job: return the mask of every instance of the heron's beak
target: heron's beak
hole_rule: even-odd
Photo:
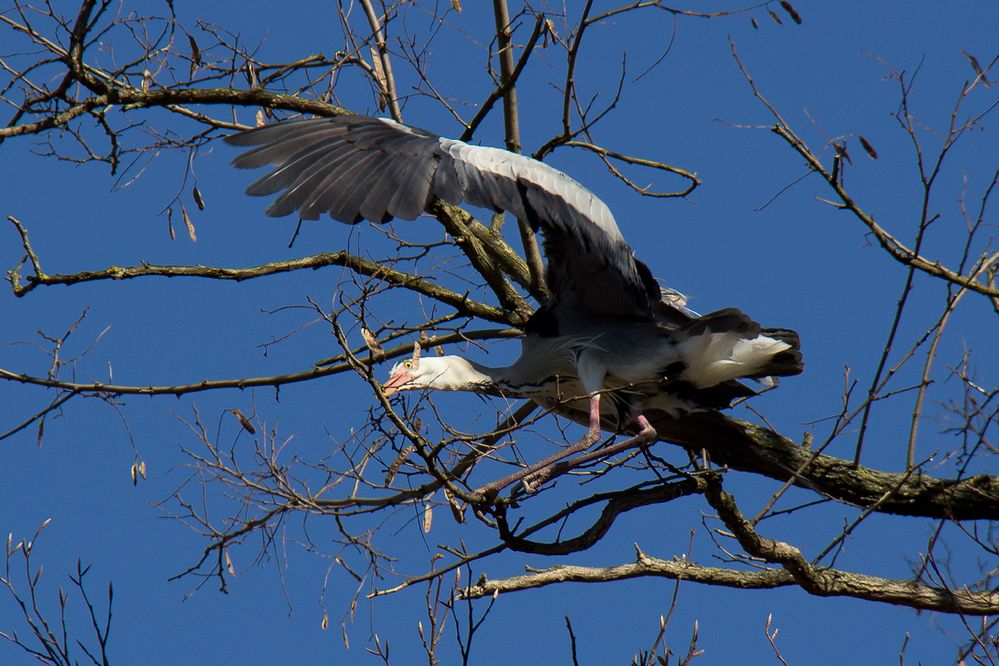
[[[403,370],[393,374],[382,386],[382,390],[385,396],[388,397],[401,390],[405,390],[407,384],[413,380],[412,373],[407,370]]]

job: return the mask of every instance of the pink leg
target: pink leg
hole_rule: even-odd
[[[594,460],[609,457],[626,450],[647,445],[656,440],[657,432],[643,415],[638,414],[635,418],[640,428],[639,432],[634,436],[624,441],[583,454],[573,459],[555,463],[523,479],[525,487],[536,486],[543,483],[552,477]]]
[[[526,468],[479,488],[477,492],[481,494],[490,495],[499,492],[509,485],[515,482],[552,466],[560,460],[585,450],[597,442],[600,438],[601,433],[600,424],[600,394],[590,397],[589,429],[587,433],[576,443]]]

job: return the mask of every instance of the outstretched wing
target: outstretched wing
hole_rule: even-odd
[[[606,204],[567,175],[541,162],[500,149],[474,146],[384,119],[356,116],[342,116],[334,118],[284,122],[225,137],[230,145],[253,147],[232,161],[237,168],[278,167],[251,185],[246,192],[254,196],[281,193],[270,205],[266,214],[279,217],[297,211],[302,219],[316,219],[325,212],[338,221],[352,224],[364,219],[383,223],[395,217],[412,221],[437,197],[451,204],[467,204],[510,213],[543,231],[548,283],[553,295],[549,308],[567,308],[604,316],[651,316],[651,304],[659,302],[659,289],[646,267],[635,259]]]

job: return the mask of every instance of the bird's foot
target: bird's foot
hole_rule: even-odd
[[[548,457],[537,463],[479,488],[476,492],[485,497],[491,497],[498,493],[508,486],[518,481],[523,481],[524,489],[529,493],[533,493],[536,489],[538,484],[534,479],[538,474],[546,471],[565,458],[571,456],[587,449],[598,441],[600,437],[600,432],[591,430],[576,443]]]
[[[639,415],[636,419],[641,429],[637,434],[623,441],[589,452],[568,460],[560,460],[525,476],[523,480],[524,489],[530,493],[551,478],[594,460],[610,457],[624,451],[634,448],[642,447],[655,441],[657,437],[657,432],[644,416]]]

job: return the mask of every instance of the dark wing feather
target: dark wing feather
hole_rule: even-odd
[[[415,156],[401,161],[404,168],[400,174],[398,183],[393,183],[395,191],[390,200],[386,209],[389,213],[406,220],[413,220],[424,210],[425,202],[429,200],[434,171],[432,167],[433,162],[430,157]]]
[[[293,158],[284,159],[281,163],[281,168],[275,170],[251,184],[247,189],[247,194],[254,196],[266,196],[283,190],[301,182],[302,171],[315,171],[317,163],[321,165],[327,164],[338,157],[342,157],[346,152],[345,147],[330,139],[323,141],[307,144],[293,154]],[[283,159],[280,155],[275,159]]]
[[[434,196],[452,204],[465,203],[498,211],[507,211],[543,231],[549,287],[554,295],[546,308],[557,316],[563,314],[651,318],[660,302],[659,288],[645,267],[635,259],[607,206],[579,183],[544,163],[497,148],[477,147],[383,119],[355,116],[278,123],[227,137],[227,143],[250,148],[232,162],[240,169],[274,165],[278,167],[249,187],[248,194],[263,195],[285,190],[266,211],[271,216],[283,216],[297,210],[303,219],[316,219],[324,211],[341,222],[355,223],[365,218],[380,223],[396,217],[411,220],[424,211]]]
[[[358,158],[350,145],[340,145],[329,151],[328,158],[312,167],[313,175],[308,178],[301,178],[288,193],[291,204],[283,215],[298,210],[300,218],[314,220],[319,218],[321,214],[330,210],[342,195],[341,189],[335,185],[349,173],[351,164]]]
[[[280,186],[284,191],[267,209],[267,214],[276,217],[287,215],[298,210],[302,219],[318,219],[321,213],[329,209],[335,199],[341,194],[337,191],[330,193],[329,182],[342,178],[350,163],[358,157],[348,146],[336,145],[309,154],[300,158],[251,185],[247,192],[256,195],[258,188],[270,191],[281,181]]]
[[[370,151],[360,155],[350,166],[342,178],[335,183],[336,188],[344,193],[338,197],[329,210],[331,217],[351,223],[355,223],[363,219],[360,213],[360,207],[367,193],[366,187],[380,176],[389,162],[380,159],[377,153]]]
[[[387,162],[385,170],[377,182],[372,183],[359,209],[361,216],[369,220],[377,222],[386,222],[392,217],[386,214],[396,190],[396,184],[402,177],[407,165],[404,160]]]

